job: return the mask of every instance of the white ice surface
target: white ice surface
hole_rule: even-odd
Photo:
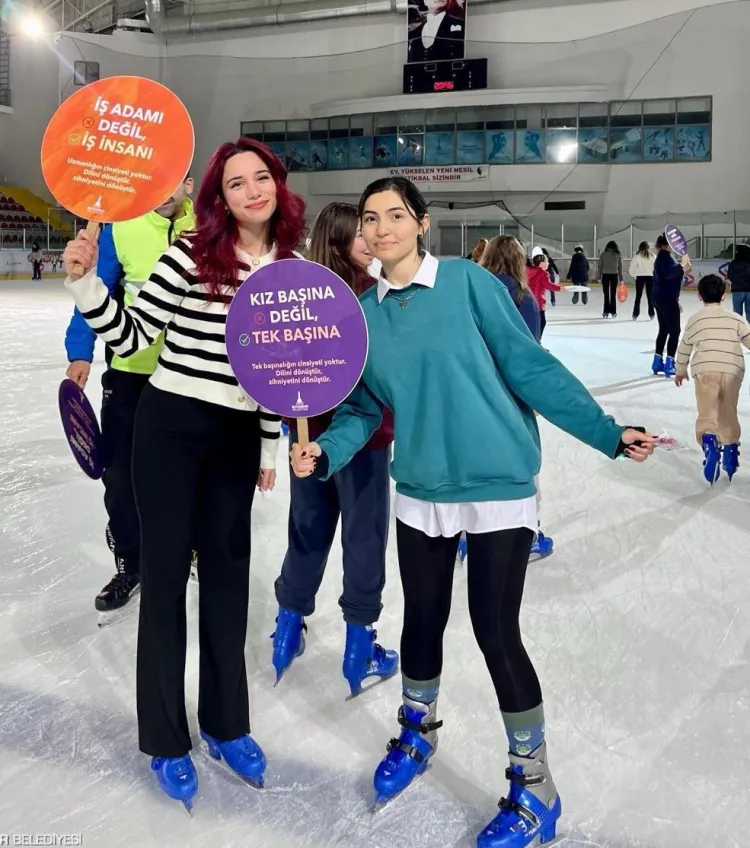
[[[397,729],[398,677],[350,704],[340,669],[344,630],[337,605],[341,582],[341,556],[334,551],[310,626],[308,650],[274,690],[270,654],[275,608],[273,584],[284,554],[288,483],[284,460],[275,497],[255,501],[247,652],[253,732],[268,756],[267,789],[262,793],[246,788],[196,750],[200,784],[193,821],[154,787],[146,757],[137,750],[134,677],[136,617],[99,632],[92,600],[113,569],[105,543],[101,485],[84,478],[69,453],[56,412],[57,387],[64,370],[63,335],[72,305],[58,282],[0,284],[0,833],[80,833],[87,848],[187,846],[285,848],[328,845],[355,848],[470,848],[505,789],[506,743],[495,697],[468,621],[464,570],[457,570],[452,618],[448,629],[440,713],[445,722],[433,767],[409,793],[373,819],[370,775]],[[589,307],[573,306],[565,293],[550,312],[545,344],[575,372],[619,421],[662,429],[690,444],[690,451],[662,452],[644,466],[607,460],[544,422],[543,522],[556,543],[555,556],[530,568],[523,617],[525,640],[540,674],[545,695],[551,765],[563,799],[562,845],[568,848],[731,848],[750,845],[750,672],[748,642],[750,635],[750,453],[731,487],[723,480],[711,491],[701,477],[701,456],[693,441],[694,397],[691,383],[679,390],[666,379],[648,376],[656,322],[631,323],[626,303],[617,322],[600,320],[600,294],[594,292]],[[390,545],[380,639],[396,648],[402,607],[394,545]],[[188,707],[195,740],[197,586],[189,587]],[[90,382],[92,403],[99,405],[98,364]],[[741,418],[748,423],[748,389],[742,389]],[[698,306],[691,294],[685,297],[686,316]]]

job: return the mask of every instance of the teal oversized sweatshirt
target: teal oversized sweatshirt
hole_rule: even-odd
[[[541,465],[541,448],[534,410],[579,440],[614,458],[623,429],[607,416],[578,379],[534,340],[503,284],[484,269],[466,260],[440,261],[433,289],[414,284],[378,301],[376,286],[360,297],[369,332],[369,353],[360,384],[337,410],[331,425],[317,441],[327,456],[320,468],[326,478],[342,467],[365,445],[380,424],[383,405],[393,411],[395,423],[395,456],[390,470],[399,493],[428,502],[473,502],[521,499],[535,494],[534,477]],[[397,298],[409,298],[405,309]]]

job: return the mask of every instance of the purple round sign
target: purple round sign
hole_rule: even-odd
[[[307,418],[322,414],[338,406],[350,393],[361,377],[368,351],[368,337],[365,319],[357,297],[344,281],[324,266],[303,259],[288,259],[274,262],[251,275],[238,289],[229,308],[226,324],[226,343],[230,364],[241,387],[257,402],[270,411],[288,418]]]
[[[60,414],[64,430],[73,455],[84,472],[93,479],[101,479],[103,472],[101,433],[95,413],[85,394],[74,381],[67,379],[60,384],[58,397]]]
[[[671,249],[680,256],[685,256],[688,252],[688,246],[686,238],[680,230],[674,226],[667,224],[665,231],[665,235]]]

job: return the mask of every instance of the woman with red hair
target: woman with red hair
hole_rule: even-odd
[[[151,767],[162,790],[190,808],[199,783],[192,760],[184,691],[186,644],[186,594],[192,547],[197,549],[200,574],[199,614],[200,670],[198,713],[201,735],[214,759],[224,758],[228,766],[249,782],[262,786],[265,763],[263,752],[251,736],[244,650],[247,621],[251,522],[250,515],[255,487],[273,489],[281,418],[263,409],[239,387],[228,361],[225,338],[226,311],[239,285],[251,273],[275,260],[293,257],[304,228],[304,202],[287,188],[285,167],[268,148],[256,141],[244,138],[220,146],[209,161],[196,203],[197,231],[178,240],[162,257],[130,308],[116,302],[96,275],[96,242],[83,231],[65,249],[66,284],[88,324],[118,355],[126,357],[151,344],[164,332],[164,349],[157,368],[142,395],[136,417],[133,458],[133,482],[141,524],[141,596],[137,664],[137,700],[140,750],[152,757]]]

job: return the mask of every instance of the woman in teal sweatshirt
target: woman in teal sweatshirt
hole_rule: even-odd
[[[580,382],[535,341],[501,281],[465,259],[440,262],[424,250],[422,239],[430,223],[424,198],[411,182],[400,177],[378,180],[364,191],[359,207],[363,238],[383,267],[378,284],[360,297],[371,337],[368,358],[360,385],[337,411],[329,429],[313,443],[291,448],[294,474],[328,479],[360,450],[380,424],[384,407],[394,411],[396,455],[390,470],[396,482],[397,545],[404,598],[402,653],[403,705],[399,711],[400,738],[392,740],[373,778],[379,803],[385,803],[408,786],[424,770],[437,745],[437,701],[442,665],[443,633],[449,617],[454,566],[460,533],[467,533],[469,609],[474,632],[494,684],[510,744],[509,793],[498,814],[477,838],[479,848],[523,848],[538,838],[544,843],[553,839],[562,806],[547,766],[542,698],[538,677],[520,639],[519,614],[529,553],[537,524],[534,479],[540,468],[541,450],[534,410],[574,436],[614,459],[621,454],[642,462],[653,452],[654,438],[643,431],[619,426],[605,414]]]

